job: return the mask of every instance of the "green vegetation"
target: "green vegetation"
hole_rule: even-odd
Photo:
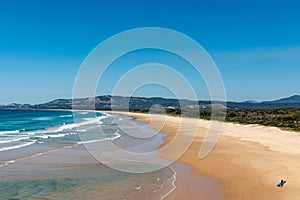
[[[50,102],[35,105],[23,104],[12,104],[4,106],[0,106],[0,108],[19,109],[81,109],[112,110],[138,112],[147,113],[155,113],[162,114],[166,113],[169,115],[193,117],[199,117],[203,119],[224,120],[230,122],[237,122],[243,124],[259,124],[268,126],[272,126],[291,129],[291,130],[300,131],[300,96],[296,95],[283,99],[272,101],[254,103],[252,102],[231,102],[209,101],[196,101],[188,100],[168,99],[157,97],[148,98],[144,97],[129,97],[105,95],[91,98],[67,99],[57,99]]]
[[[300,131],[300,109],[290,109],[284,108],[286,109],[272,109],[274,110],[266,109],[229,109],[225,111],[221,109],[217,110],[212,113],[211,109],[185,109],[183,112],[179,109],[166,109],[166,113],[169,115],[179,116],[178,115],[190,117],[199,117],[200,112],[200,118],[208,120],[212,119],[216,120],[220,120],[225,118],[225,121],[230,122],[235,122],[243,124],[258,124],[268,126],[272,126],[277,127],[284,128],[296,131]],[[129,110],[135,112],[141,112],[146,113],[150,112],[146,109],[142,110]],[[160,111],[156,113],[161,114]]]
[[[226,121],[233,122],[238,122],[244,124],[259,124],[268,126],[272,126],[291,129],[296,131],[300,131],[300,109],[286,109],[264,110],[249,110],[251,109],[243,110],[235,110],[229,109],[231,110],[227,110],[226,117]]]

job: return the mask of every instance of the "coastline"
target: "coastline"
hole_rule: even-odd
[[[184,122],[194,122],[184,124],[185,130],[181,134],[189,134],[188,130],[195,121],[199,121],[198,131],[194,141],[184,154],[175,162],[186,166],[185,169],[176,169],[171,165],[170,167],[176,171],[178,177],[174,183],[176,188],[161,198],[165,200],[190,199],[199,199],[199,192],[204,192],[203,199],[221,199],[218,197],[212,196],[207,196],[207,194],[219,193],[227,199],[298,199],[299,193],[297,186],[300,185],[300,173],[298,170],[300,167],[300,133],[283,130],[279,128],[259,125],[243,125],[229,122],[225,122],[220,139],[211,153],[206,158],[199,160],[198,153],[204,137],[211,122],[194,118],[185,118]],[[162,127],[161,121],[162,117],[155,117],[151,119],[149,114],[122,112],[95,111],[85,110],[90,112],[114,113],[133,117],[139,121],[149,124],[149,128],[155,129],[167,135],[163,136],[164,143],[158,149],[168,144],[176,135],[181,124],[181,117],[171,116],[166,116],[166,120]],[[275,186],[281,179],[287,180],[287,183],[282,189]],[[163,158],[173,160],[169,152],[160,154]],[[219,184],[210,184],[208,188],[205,183],[212,183],[215,179]],[[208,179],[200,181],[203,177]],[[72,166],[68,162],[67,166]]]
[[[82,199],[89,197],[93,199],[99,198],[108,199],[114,198],[119,199],[142,199],[143,197],[151,199],[159,199],[170,191],[174,187],[173,181],[176,177],[174,171],[170,168],[166,168],[153,172],[138,174],[117,171],[102,164],[92,155],[86,150],[86,145],[100,145],[102,141],[93,141],[89,142],[66,143],[67,146],[48,148],[44,142],[31,147],[32,152],[28,152],[29,148],[22,148],[5,152],[9,155],[13,154],[14,158],[10,158],[0,166],[1,180],[2,187],[0,189],[2,193],[4,187],[11,182],[15,182],[20,187],[15,187],[4,193],[8,199],[13,198],[23,199],[29,197],[39,198],[64,197]],[[160,139],[160,143],[155,143],[155,146],[146,146],[154,151],[159,145],[163,143],[162,139],[163,135],[156,135]],[[132,122],[132,117],[121,117],[123,123]],[[31,184],[36,184],[35,180],[41,184],[40,193]],[[128,138],[121,138],[119,141],[116,137],[116,143],[126,142]],[[53,193],[46,191],[53,186],[59,188],[53,190]],[[105,186],[101,183],[106,180],[112,181]],[[42,185],[52,181],[54,185]],[[82,182],[78,177],[82,177],[87,183]],[[86,173],[81,172],[81,170],[86,171]],[[122,185],[120,181],[125,182]],[[108,194],[107,198],[103,197]],[[67,187],[67,189],[59,187]],[[115,182],[116,178],[119,181]],[[144,124],[136,121],[137,123]]]
[[[300,183],[300,174],[299,170],[300,166],[300,134],[296,132],[282,130],[278,128],[255,125],[242,125],[233,123],[225,122],[220,139],[211,153],[205,158],[200,160],[198,157],[198,152],[210,122],[206,120],[200,120],[200,124],[196,137],[189,149],[176,161],[188,164],[192,169],[193,174],[212,178],[221,182],[222,186],[222,191],[225,195],[225,199],[298,199],[299,193],[297,187]],[[154,119],[152,122],[149,114],[121,112],[113,112],[115,113],[122,114],[134,117],[138,120],[149,124],[149,127],[168,134],[164,139],[166,145],[174,138],[180,124],[180,117],[166,116],[166,120],[163,127]],[[287,184],[282,188],[277,188],[276,185],[281,179],[287,179]],[[176,197],[176,191],[180,192],[178,186],[167,198],[173,196],[169,199],[181,199]],[[170,155],[168,153],[161,155],[165,158],[170,159]],[[177,184],[182,180],[177,179]],[[187,120],[199,120],[190,118]]]

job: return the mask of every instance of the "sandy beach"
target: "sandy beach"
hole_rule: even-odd
[[[169,135],[163,138],[165,142],[162,146],[167,145],[177,135],[183,135],[190,134],[189,129],[196,122],[200,122],[197,128],[197,134],[192,144],[177,161],[185,163],[189,165],[193,174],[218,180],[221,184],[220,192],[224,194],[224,199],[289,199],[287,200],[299,199],[300,171],[300,137],[299,133],[288,131],[284,131],[277,128],[254,125],[243,125],[231,123],[224,123],[221,136],[217,144],[211,153],[203,159],[198,158],[199,149],[211,123],[208,121],[190,118],[185,119],[183,123],[180,117],[166,116],[162,127],[161,117],[152,117],[148,114],[132,113],[122,113],[136,118],[141,121],[148,123],[150,127],[158,130],[163,133],[168,133]],[[189,185],[183,176],[179,176],[175,183],[176,189],[163,199],[173,199],[174,200],[186,198],[191,199],[200,199],[190,191],[194,184]],[[282,179],[288,180],[284,187],[276,187],[276,184]],[[172,159],[172,151],[162,153],[162,157]],[[179,131],[179,126],[185,126],[184,131]]]
[[[174,189],[175,174],[181,175],[185,175],[190,172],[190,166],[183,163],[177,163],[176,167],[176,172],[172,169],[168,167],[159,169],[148,173],[129,173],[126,169],[121,171],[111,168],[99,156],[106,152],[112,151],[107,146],[112,143],[121,148],[133,150],[132,146],[137,146],[144,143],[143,141],[136,141],[131,137],[127,137],[121,130],[122,128],[131,130],[131,133],[137,133],[141,134],[141,131],[136,131],[133,122],[144,126],[144,123],[139,122],[129,117],[124,117],[108,115],[100,115],[95,118],[94,113],[80,111],[84,121],[76,123],[66,120],[66,116],[72,119],[71,111],[31,111],[30,113],[33,117],[39,114],[41,119],[47,123],[51,122],[49,116],[54,113],[57,125],[40,130],[39,125],[37,130],[29,132],[23,131],[22,134],[32,135],[32,138],[43,137],[40,139],[36,139],[34,144],[30,145],[17,148],[1,152],[0,167],[0,199],[96,199],[112,199],[145,200],[143,199],[155,200],[160,199]],[[163,142],[161,133],[152,138],[152,143],[143,144],[141,149],[135,148],[134,150],[140,150],[155,151]],[[215,181],[211,179],[204,179],[200,177],[194,177],[188,181],[193,180],[194,185],[205,184],[210,183],[209,188],[214,188]],[[144,134],[148,135],[155,131],[153,129],[143,128]],[[106,160],[113,160],[116,165],[115,156],[106,155]],[[105,137],[99,132],[100,124]],[[75,125],[77,134],[67,134],[75,131]],[[20,115],[24,112],[22,111],[15,111]],[[125,162],[118,164],[123,166]],[[137,162],[131,162],[133,166]],[[1,131],[2,135],[7,132]],[[65,120],[69,124],[64,124]],[[22,118],[27,119],[23,115]]]

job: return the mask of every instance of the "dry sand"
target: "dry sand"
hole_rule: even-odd
[[[225,198],[230,200],[239,199],[261,199],[265,200],[270,199],[279,199],[296,200],[300,199],[300,137],[299,133],[287,131],[283,131],[277,128],[254,125],[242,125],[231,123],[225,123],[222,131],[222,135],[219,139],[217,144],[211,153],[203,159],[198,158],[199,149],[208,130],[210,123],[209,121],[189,118],[185,118],[183,122],[181,117],[166,116],[164,124],[161,117],[151,117],[147,114],[133,113],[121,113],[135,117],[139,120],[148,123],[150,127],[170,135],[164,137],[165,142],[164,146],[168,145],[176,135],[184,139],[185,135],[191,134],[190,132],[198,122],[197,130],[197,134],[192,144],[177,161],[185,163],[191,166],[194,174],[215,179],[221,182]],[[175,183],[177,187],[170,195],[165,198],[175,200],[182,199],[182,194],[186,192],[183,188],[181,182],[183,178],[178,177]],[[174,159],[172,155],[172,149],[176,151],[176,144],[171,147],[167,152],[163,152],[162,156],[168,159]],[[283,187],[279,188],[275,185],[282,179],[287,179],[287,184]],[[190,195],[188,199],[200,199],[196,196]],[[180,126],[185,128],[180,130]],[[185,184],[186,188],[190,186]]]

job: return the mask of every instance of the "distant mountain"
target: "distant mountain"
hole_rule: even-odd
[[[295,96],[286,97],[288,98],[283,98],[278,100],[272,101],[270,102],[277,103],[300,103],[300,95],[293,95]]]
[[[249,100],[242,102],[243,103],[260,103],[260,102],[253,100]]]
[[[177,110],[181,109],[194,110],[199,108],[202,109],[208,109],[212,107],[219,109],[225,109],[223,108],[234,109],[268,109],[291,108],[300,108],[300,95],[295,95],[290,97],[277,100],[273,101],[257,102],[254,101],[238,102],[205,101],[180,100],[174,99],[169,99],[158,97],[147,98],[145,97],[128,97],[118,96],[104,95],[102,96],[73,99],[57,99],[46,103],[33,105],[25,104],[16,104],[16,103],[4,106],[0,106],[0,108],[23,109],[73,109],[71,108],[80,109],[87,109],[108,110],[114,109],[115,110],[123,110],[144,111],[149,109],[156,104],[158,104],[166,109],[172,109]]]
[[[252,101],[240,102],[227,102],[227,107],[231,109],[271,109],[290,108],[300,108],[300,97],[299,95],[295,95],[293,96],[277,100],[271,101],[256,102]]]

